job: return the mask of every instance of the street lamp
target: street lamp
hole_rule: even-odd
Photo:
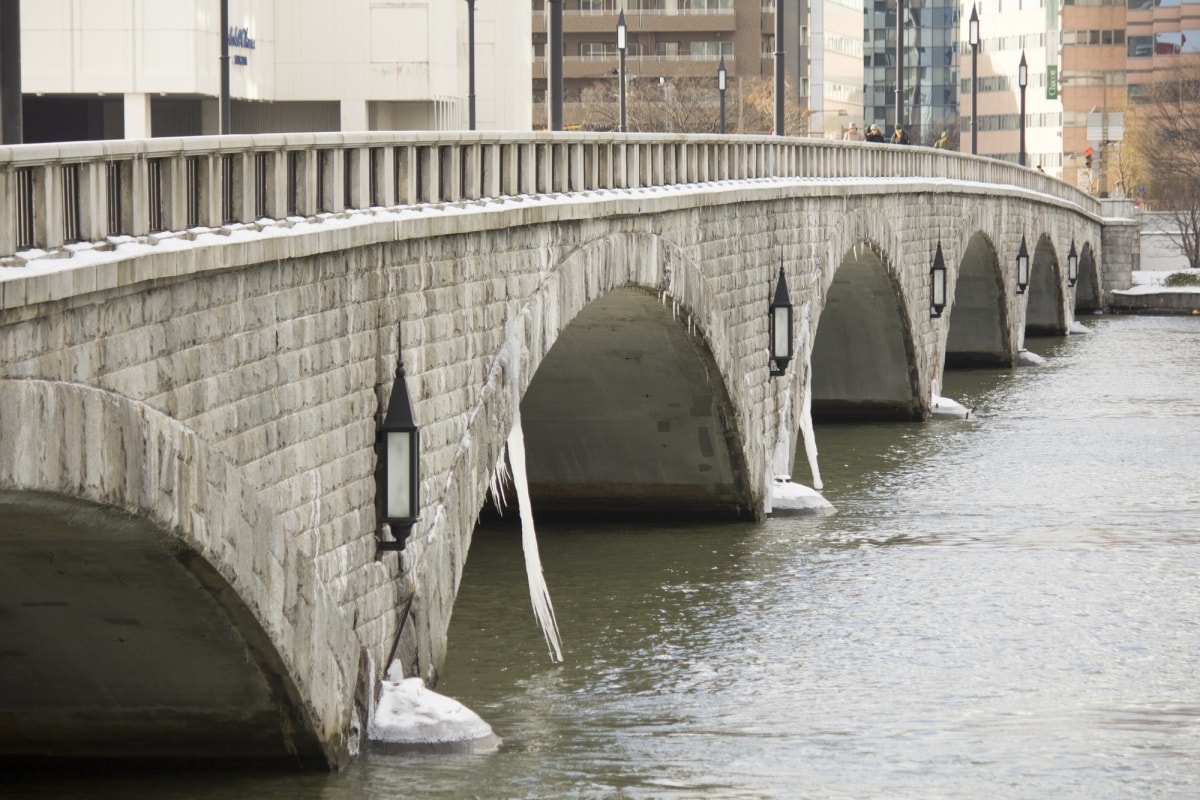
[[[617,47],[619,54],[619,112],[620,116],[619,131],[626,132],[626,62],[627,28],[623,10],[619,14],[617,25]]]
[[[1028,68],[1025,53],[1023,49],[1018,68],[1018,84],[1021,92],[1020,105],[1020,129],[1019,160],[1020,166],[1025,166],[1027,161],[1026,152],[1026,91],[1028,84]]]
[[[937,244],[934,260],[930,270],[931,286],[931,304],[930,319],[939,318],[946,305],[946,289],[947,271],[940,241]]]
[[[977,59],[980,43],[979,19],[976,7],[973,3],[968,29],[968,40],[972,50],[972,84],[971,89],[972,103],[971,126],[971,154],[977,154],[977,134],[978,130],[977,119]]]
[[[717,74],[717,83],[720,101],[720,133],[725,134],[726,111],[725,100],[725,94],[727,86],[727,72],[723,53],[721,56]]]
[[[475,0],[466,0],[468,7],[468,53],[469,57],[468,68],[468,94],[469,130],[475,131],[476,127],[475,49]]]
[[[1078,257],[1074,239],[1072,239],[1067,259],[1068,271],[1068,283],[1070,287],[1075,287],[1078,277]]]
[[[377,432],[376,443],[379,460],[377,482],[379,521],[388,525],[392,533],[392,540],[377,540],[377,551],[399,551],[405,548],[406,538],[412,527],[419,519],[420,454],[418,429],[414,421],[405,375],[402,357],[400,352],[387,412]],[[398,352],[401,339],[398,335]]]
[[[777,377],[785,374],[787,365],[793,356],[792,345],[793,309],[789,299],[782,261],[773,299],[769,305],[769,324],[770,358],[775,363],[775,367],[770,369],[770,377]]]
[[[564,67],[563,46],[563,0],[548,0],[550,9],[548,33],[549,56],[548,65],[548,131],[561,131],[563,127],[563,71]]]
[[[1025,236],[1023,234],[1016,259],[1017,275],[1017,294],[1023,294],[1028,286],[1029,282],[1029,257],[1026,244]]]

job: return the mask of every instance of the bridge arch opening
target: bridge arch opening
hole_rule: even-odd
[[[1063,293],[1063,284],[1056,251],[1048,235],[1043,234],[1039,237],[1031,255],[1030,270],[1030,283],[1026,291],[1028,296],[1025,329],[1027,334],[1038,335],[1065,335],[1067,331]]]
[[[949,308],[945,363],[947,368],[983,367],[1000,365],[1011,366],[1013,362],[1013,349],[1009,332],[1007,306],[999,260],[993,243],[985,233],[977,232],[970,239],[959,264],[953,290],[953,300]]]
[[[1099,265],[1095,252],[1090,243],[1084,243],[1079,252],[1078,277],[1074,292],[1075,311],[1089,313],[1098,311],[1103,308],[1103,298],[1099,278]]]
[[[0,520],[0,643],[20,641],[0,662],[8,670],[25,658],[38,675],[53,676],[53,683],[0,698],[6,718],[15,707],[18,724],[0,726],[0,756],[103,761],[137,757],[188,764],[216,760],[281,763],[324,770],[345,759],[361,651],[304,553],[286,536],[235,467],[182,424],[151,407],[109,391],[63,381],[0,379]],[[51,693],[72,684],[77,711],[65,715]],[[25,611],[58,615],[38,625]],[[198,663],[198,671],[176,661],[177,652]],[[322,686],[312,676],[328,676]]]
[[[520,403],[532,507],[539,517],[644,518],[648,516],[754,519],[752,494],[730,399],[708,346],[691,329],[691,324],[649,289],[627,285],[611,291],[587,305],[567,325],[539,365]]]
[[[144,517],[81,499],[35,491],[1,491],[0,516],[6,521],[0,539],[0,657],[7,677],[0,684],[0,705],[10,723],[0,728],[0,759],[27,764],[55,762],[113,764],[128,760],[197,764],[211,761],[269,763],[320,769],[328,766],[324,752],[296,702],[296,690],[269,639],[235,591],[205,559]]]
[[[863,241],[845,252],[831,281],[817,325],[811,353],[811,391],[813,420],[824,421],[867,419],[921,419],[923,415],[910,330],[907,324],[903,296],[877,244]]]

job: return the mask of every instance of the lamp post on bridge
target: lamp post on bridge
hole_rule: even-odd
[[[475,0],[466,0],[468,7],[468,94],[469,131],[476,131],[476,101],[475,70]]]
[[[979,20],[976,6],[973,4],[968,26],[968,41],[972,50],[972,77],[971,94],[972,100],[971,123],[971,154],[977,154],[977,134],[978,130],[977,117],[977,58],[980,45],[980,37]]]
[[[726,112],[725,95],[727,84],[727,71],[723,53],[721,56],[717,74],[717,84],[719,93],[720,105],[720,126],[719,130],[721,134],[725,134],[726,130]]]
[[[549,0],[550,13],[548,33],[549,56],[548,63],[548,130],[561,132],[563,123],[563,0]]]
[[[219,134],[228,135],[231,131],[230,108],[230,71],[228,5],[229,0],[221,0],[219,14],[220,34],[220,55],[219,59],[220,81],[218,110]]]
[[[617,25],[617,47],[619,55],[619,132],[626,132],[626,66],[627,28],[623,10],[619,14]]]
[[[1027,159],[1026,148],[1026,91],[1028,83],[1028,68],[1024,49],[1018,67],[1018,83],[1020,90],[1020,130],[1019,153],[1019,162],[1021,166],[1026,166]]]

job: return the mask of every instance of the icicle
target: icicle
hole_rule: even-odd
[[[502,511],[507,505],[507,498],[505,494],[505,485],[511,478],[504,450],[502,450],[492,475],[489,485],[489,492],[498,511]]]
[[[513,416],[513,420],[506,444],[507,455],[518,503],[522,532],[522,542],[531,601],[535,617],[547,642],[552,659],[558,662],[562,661],[560,637],[541,563],[533,520],[527,479],[524,438],[520,415],[520,375],[522,350],[516,322],[510,319],[506,327],[506,337],[501,349],[500,360],[506,363]],[[492,480],[493,487],[504,479],[504,467],[498,464]]]
[[[812,421],[811,404],[812,391],[811,389],[812,377],[811,356],[806,366],[802,401],[800,425],[805,444],[805,448],[813,481],[813,489],[820,490],[824,487],[820,474],[817,456],[817,449]],[[804,346],[801,352],[809,352],[808,341],[807,343],[809,327],[808,321],[809,307],[806,302],[801,317],[801,329],[805,335]]]
[[[517,496],[522,530],[522,539],[527,577],[534,614],[542,630],[553,660],[562,662],[560,637],[552,605],[542,569],[531,509],[526,470],[523,431],[518,407],[514,411],[514,423],[507,441],[507,449]]]

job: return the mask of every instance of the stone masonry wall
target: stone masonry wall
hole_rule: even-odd
[[[180,438],[194,441],[235,475],[239,491],[195,501],[257,505],[265,523],[221,535],[267,537],[281,569],[268,570],[212,547],[205,552],[234,585],[254,574],[265,599],[310,564],[316,586],[300,589],[313,598],[328,596],[335,619],[304,625],[286,613],[312,613],[313,603],[287,611],[278,603],[250,600],[330,738],[349,724],[358,652],[333,658],[328,667],[311,669],[308,640],[326,630],[349,629],[380,672],[399,637],[398,656],[408,671],[434,682],[444,657],[446,632],[474,524],[521,395],[547,351],[575,313],[611,289],[632,284],[661,291],[710,347],[728,390],[757,502],[765,511],[778,430],[786,430],[795,443],[807,352],[836,266],[854,246],[874,246],[891,270],[910,331],[915,381],[925,392],[940,370],[946,323],[928,318],[929,261],[938,240],[952,269],[973,232],[984,230],[1006,259],[1023,231],[1038,227],[1064,246],[1072,234],[1100,249],[1098,221],[1067,206],[982,187],[924,184],[869,185],[767,180],[708,185],[703,191],[638,190],[591,193],[567,202],[529,198],[400,212],[357,213],[313,225],[253,227],[175,247],[161,245],[77,269],[25,285],[26,304],[0,312],[0,379],[74,383],[100,390],[177,426]],[[376,556],[374,441],[377,415],[386,404],[396,366],[399,327],[409,390],[422,437],[422,515],[403,554]],[[807,330],[797,330],[799,367],[779,382],[768,379],[766,307],[782,259],[798,312],[807,303]],[[230,510],[191,505],[186,512],[226,520]],[[1020,297],[1010,292],[1012,325],[1021,323]],[[163,525],[182,535],[182,526],[165,513]],[[200,468],[184,450],[182,471]]]

